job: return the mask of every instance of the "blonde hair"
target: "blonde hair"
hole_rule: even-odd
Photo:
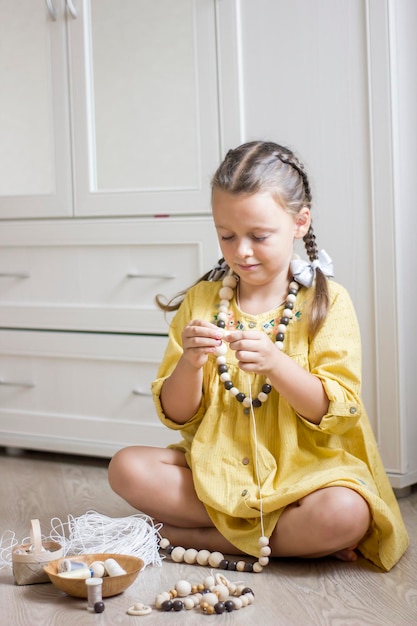
[[[312,199],[309,181],[303,165],[290,149],[271,142],[253,141],[244,144],[228,152],[212,178],[211,188],[234,194],[252,194],[268,191],[287,212],[296,216],[303,207],[311,209]],[[315,282],[309,308],[309,333],[312,338],[318,331],[326,318],[329,306],[329,297],[327,277],[316,267]],[[312,224],[303,239],[308,259],[312,262],[318,259],[319,253]],[[158,295],[156,299],[158,306],[165,311],[174,311],[178,309],[188,290],[188,288],[175,296],[166,304],[162,303]],[[208,272],[193,284],[208,280],[212,272]]]

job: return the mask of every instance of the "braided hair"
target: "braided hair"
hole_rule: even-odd
[[[295,217],[304,206],[311,210],[312,200],[310,184],[304,166],[290,149],[272,142],[251,141],[229,151],[213,176],[211,185],[212,191],[217,189],[234,194],[252,194],[268,191],[284,209]],[[309,334],[313,338],[323,323],[328,311],[329,304],[328,285],[326,276],[321,272],[320,268],[316,268],[316,278],[309,313]],[[320,257],[312,224],[309,229],[303,239],[307,255],[311,263]],[[178,309],[187,291],[185,289],[166,304],[161,303],[158,295],[156,300],[159,307],[165,311],[174,311]],[[194,284],[212,278],[212,273],[208,272]],[[223,272],[218,272],[214,280],[221,278]],[[223,260],[219,261],[219,268]]]

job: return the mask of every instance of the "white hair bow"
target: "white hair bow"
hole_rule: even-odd
[[[333,277],[333,265],[332,260],[325,250],[321,250],[318,256],[319,258],[311,263],[301,259],[293,259],[291,262],[291,270],[295,281],[306,287],[311,287],[315,277],[317,267],[321,270],[324,275],[328,277]]]

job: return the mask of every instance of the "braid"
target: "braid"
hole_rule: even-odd
[[[311,209],[312,197],[311,190],[309,181],[303,165],[292,152],[286,151],[281,154],[277,153],[278,158],[280,159],[282,163],[286,163],[296,170],[302,180],[303,186],[304,187],[305,201],[304,205]]]
[[[310,336],[314,337],[323,323],[327,314],[329,307],[329,298],[327,278],[322,272],[320,268],[316,268],[314,295],[310,307],[309,328]],[[319,258],[318,249],[312,223],[310,227],[303,239],[305,245],[306,253],[311,263]]]

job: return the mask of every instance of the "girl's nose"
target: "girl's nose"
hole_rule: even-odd
[[[241,258],[247,258],[253,255],[253,251],[252,249],[251,242],[246,239],[242,239],[238,242],[237,251],[236,249],[237,255]]]

